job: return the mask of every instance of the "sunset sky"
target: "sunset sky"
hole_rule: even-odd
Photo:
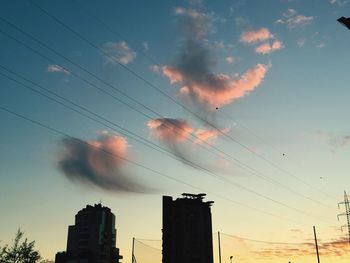
[[[349,85],[350,31],[336,21],[340,16],[350,17],[350,0],[254,0],[220,1],[198,0],[169,1],[81,1],[7,0],[1,2],[0,15],[0,118],[1,122],[0,181],[0,246],[11,241],[19,226],[45,257],[53,260],[56,252],[65,250],[68,225],[74,224],[74,215],[88,204],[101,203],[111,208],[117,219],[117,243],[125,262],[130,262],[132,238],[161,240],[161,195],[180,197],[182,192],[207,193],[206,200],[215,201],[212,209],[213,231],[254,240],[270,242],[268,246],[252,245],[262,258],[260,262],[274,262],[276,258],[298,256],[298,263],[315,261],[312,226],[316,225],[320,246],[320,252],[324,262],[349,262],[350,255],[346,232],[339,231],[347,219],[336,215],[344,212],[344,207],[338,208],[338,203],[343,201],[344,191],[349,191],[350,158]],[[249,262],[248,255],[244,258],[244,239],[226,238],[225,262],[231,253],[242,262]]]

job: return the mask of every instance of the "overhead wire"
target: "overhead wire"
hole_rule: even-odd
[[[148,244],[147,244],[144,242],[140,240],[145,240],[143,239],[139,239],[135,238],[135,242],[136,241],[142,245],[154,250],[159,251],[161,252],[162,250],[161,248],[157,248]],[[135,252],[137,252],[136,250]]]
[[[100,24],[104,27],[111,33],[120,39],[124,41],[130,45],[130,47],[142,54],[142,55],[153,63],[157,66],[161,66],[161,64],[157,61],[145,51],[140,48],[131,41],[121,34],[114,29],[101,19],[88,10],[84,5],[80,4],[78,0],[70,0],[73,2],[78,6],[79,6],[79,10],[82,11]],[[263,143],[267,145],[272,149],[279,154],[283,156],[285,156],[285,152],[283,152],[277,148],[271,143],[267,141],[263,138],[257,134],[251,129],[245,125],[241,123],[239,123],[235,120],[230,117],[228,117],[232,120],[234,120],[237,125],[243,128],[253,135],[256,138]]]
[[[101,19],[88,10],[84,5],[80,4],[78,0],[70,0],[73,2],[77,5],[79,6],[79,10],[82,11],[100,24],[104,27],[111,33],[120,39],[124,41],[130,45],[130,47],[142,54],[142,55],[153,63],[157,66],[161,66],[161,64],[155,60],[152,56],[148,55],[146,51],[143,50],[136,45],[131,41],[121,34],[114,29]],[[234,120],[237,125],[243,128],[253,135],[256,138],[260,141],[267,145],[272,149],[279,154],[283,156],[285,156],[285,152],[283,152],[277,148],[271,143],[267,141],[263,138],[257,134],[251,129],[245,125],[241,123],[239,123],[235,120],[230,117],[228,117],[232,120]]]
[[[127,43],[134,49],[140,53],[146,58],[156,65],[161,66],[154,58],[149,55],[143,50],[136,45],[135,44],[120,33],[118,32],[101,19],[88,10],[84,5],[80,4],[78,0],[70,0],[73,2],[77,5],[79,6],[79,10],[84,12],[89,16],[100,24],[104,27],[111,33],[114,35]],[[240,122],[239,123],[230,116],[227,116],[232,120],[234,120],[237,125],[245,129],[257,139],[264,144],[267,145],[277,153],[283,156],[286,156],[286,152],[282,151],[266,140],[260,136],[258,134],[248,127]],[[329,198],[335,200],[336,198],[323,191],[319,189],[317,189],[319,193],[320,192],[324,195],[325,195]],[[306,196],[306,200],[310,198]],[[293,189],[289,189],[290,192],[290,190],[294,191]],[[281,186],[284,188],[286,187]]]
[[[170,100],[200,120],[216,130],[223,136],[229,139],[243,148],[247,151],[256,156],[270,165],[281,172],[292,177],[296,180],[313,189],[320,193],[329,197],[329,195],[325,193],[321,190],[314,186],[303,180],[297,176],[284,169],[272,161],[268,159],[264,156],[254,151],[249,147],[239,141],[223,131],[212,123],[202,117],[184,105],[173,98],[165,92],[158,87],[130,68],[126,65],[115,60],[115,61],[121,67],[134,76],[145,83],[149,86],[168,98]],[[32,0],[26,0],[49,17],[55,21],[63,27],[94,48],[99,51],[104,55],[110,58],[110,56],[106,51],[102,50],[96,45],[78,32],[43,8],[38,4]]]
[[[274,245],[283,245],[302,246],[307,245],[314,246],[314,242],[307,240],[304,242],[291,242],[273,241],[263,240],[251,238],[244,237],[236,235],[225,233],[221,231],[220,232],[220,236],[224,236],[232,238],[239,240],[247,241],[257,243],[267,244]],[[144,243],[147,242],[161,242],[161,239],[147,239],[135,238],[135,240],[147,246],[154,248],[156,248],[152,246]],[[345,240],[340,240],[342,241],[337,241],[337,243],[343,243],[345,244],[349,242]],[[323,241],[320,243],[328,243],[333,241]],[[216,233],[213,233],[213,236],[217,235],[218,232],[214,232]]]
[[[268,200],[295,211],[299,213],[313,217],[313,215],[305,212],[301,210],[285,204],[281,202],[267,196],[261,194],[244,186],[230,181],[218,175],[212,171],[188,160],[188,164],[195,168],[200,169],[210,175],[213,176],[221,181],[225,182],[256,195],[260,197]],[[27,81],[38,87],[43,90],[65,101],[98,117],[101,118],[101,116],[92,112],[84,107],[77,104],[38,84],[21,76],[18,74],[8,69],[0,64],[0,68],[4,69]],[[1,75],[25,87],[26,88],[31,90],[69,109],[101,124],[107,126],[100,121],[90,117],[83,113],[51,97],[47,96],[47,95],[20,82],[0,72],[0,76]],[[158,149],[143,142],[151,143],[148,140],[144,140],[139,136],[125,129],[123,130],[128,132],[137,137],[137,141],[155,150]],[[105,119],[105,120],[118,127],[118,125],[109,121]],[[113,127],[106,126],[110,128],[114,130]],[[179,159],[176,155],[174,159]],[[171,154],[170,152],[167,153]]]
[[[4,22],[17,30],[36,42],[48,49],[55,54],[60,57],[66,60],[70,63],[87,73],[119,93],[141,106],[155,114],[159,117],[163,117],[163,116],[142,103],[141,103],[124,92],[103,80],[99,77],[86,69],[79,64],[75,62],[63,55],[25,31],[20,28],[7,20],[1,17],[0,16],[0,20]],[[321,205],[328,206],[316,200],[298,192],[291,188],[282,184],[275,180],[267,176],[262,174],[258,171],[229,154],[228,154],[217,147],[199,138],[193,134],[191,134],[192,137],[201,141],[206,145],[236,162],[241,168],[246,169],[255,176],[262,178],[277,186],[283,187],[285,189],[308,200]],[[73,71],[64,66],[59,65],[62,69],[67,71],[80,80],[95,88],[116,100],[129,108],[130,108],[150,119],[152,119],[152,116],[148,115],[120,99],[109,92],[101,88],[77,74]],[[57,64],[57,62],[49,57],[34,49],[29,46],[23,42],[12,36],[0,29],[0,33],[1,33],[20,44],[29,49],[49,62]],[[206,147],[200,144],[199,146],[208,151],[212,152]],[[228,161],[230,160],[224,158]]]
[[[117,158],[127,162],[144,169],[155,174],[157,174],[168,179],[187,186],[200,191],[203,192],[203,191],[219,198],[243,207],[248,208],[255,211],[278,218],[285,221],[289,221],[294,223],[303,225],[303,223],[278,215],[250,206],[228,198],[216,193],[186,182],[177,178],[175,178],[164,173],[137,162],[124,157],[119,155],[115,153],[112,153],[107,150],[102,148],[97,148],[107,155],[113,158]],[[16,117],[27,121],[40,127],[50,131],[61,136],[73,139],[80,143],[84,144],[90,147],[97,147],[96,145],[89,143],[71,136],[68,134],[41,122],[33,119],[22,114],[16,112],[0,105],[0,110],[5,112]]]
[[[300,213],[304,213],[303,211],[285,204],[279,201],[273,199],[248,188],[239,184],[233,182],[224,177],[219,176],[210,171],[207,170],[206,172],[208,172],[213,176],[214,176],[220,180],[245,190],[249,192],[259,196],[262,198],[269,200],[273,202],[289,208]],[[322,203],[318,202],[307,197],[306,198],[319,204],[323,205]],[[190,164],[189,165],[195,168],[199,168],[197,167],[195,167],[187,160],[184,161]],[[288,189],[297,194],[299,194],[298,193],[290,189]],[[299,193],[300,196],[305,197],[304,195],[300,194]],[[23,45],[25,43],[21,42],[19,42]],[[205,170],[202,166],[201,169]],[[0,32],[4,33],[4,32],[0,30]],[[30,49],[33,51],[36,51],[32,49]],[[66,70],[69,70],[65,68],[63,68]],[[38,53],[37,51],[34,53]]]
[[[270,241],[260,240],[248,238],[238,236],[230,234],[225,234],[227,233],[220,232],[220,235],[222,235],[238,239],[243,240],[254,242],[267,244],[271,244],[288,245],[299,245],[314,244],[311,242],[302,242],[298,243],[290,242],[284,242]]]
[[[213,172],[206,169],[202,167],[199,167],[203,170],[206,170],[206,172],[215,177],[221,181],[228,183],[232,185],[240,188],[244,190],[259,196],[260,197],[273,202],[280,205],[284,206],[300,213],[305,213],[303,211],[285,204],[281,202],[267,196],[261,194],[244,186],[233,182],[229,180],[224,177],[214,174],[213,173]],[[190,162],[187,161],[189,160],[185,160],[186,162],[190,164],[190,166],[194,167],[195,168],[199,168],[192,165],[194,165],[194,164]],[[196,166],[198,166],[197,163]],[[1,29],[0,31],[1,33]],[[68,70],[67,68],[66,70]],[[310,216],[312,216],[311,214]]]

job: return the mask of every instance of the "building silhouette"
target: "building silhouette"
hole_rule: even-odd
[[[202,202],[206,194],[200,194],[196,195],[192,194],[182,194],[183,197],[175,200],[169,196],[163,196],[163,241],[162,263],[213,263],[212,225],[211,214],[211,210],[210,208],[213,202]]]
[[[60,252],[56,254],[55,263],[119,263],[121,258],[118,247],[116,249],[116,239],[115,216],[108,207],[105,207],[100,204],[94,205],[95,206],[88,205],[77,213],[75,217],[75,225],[69,226],[68,231],[67,247],[65,252]]]
[[[350,20],[349,16],[348,18],[342,16],[342,18],[341,16],[338,20],[337,18],[337,21],[342,24],[350,30]]]

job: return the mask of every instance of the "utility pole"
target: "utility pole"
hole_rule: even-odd
[[[219,256],[219,263],[221,263],[221,244],[220,237],[220,233],[218,230],[218,242]]]
[[[134,255],[134,247],[135,243],[135,239],[133,236],[132,243],[132,262],[130,263],[136,263],[136,259]]]
[[[316,232],[315,226],[313,226],[314,235],[315,243],[316,250],[318,263],[320,263],[320,261],[318,247],[317,241]]]
[[[347,227],[348,229],[348,240],[350,245],[350,206],[348,196],[345,190],[344,193],[344,201],[339,203],[338,204],[338,208],[340,208],[340,205],[343,204],[344,204],[345,208],[345,213],[339,214],[337,215],[338,221],[340,216],[346,216],[347,218],[347,225],[340,226],[342,231],[343,227]]]

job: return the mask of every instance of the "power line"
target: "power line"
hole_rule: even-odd
[[[140,143],[172,158],[176,160],[182,161],[196,169],[207,170],[196,163],[176,155],[168,150],[144,138],[114,122],[112,122],[104,117],[66,98],[26,78],[7,68],[0,64],[0,68],[1,68],[20,78],[45,91],[54,96],[59,98],[92,115],[99,119],[94,118],[72,107],[33,88],[21,82],[20,82],[9,76],[0,72],[0,75],[28,89],[70,110],[78,114],[95,122],[120,133],[131,138]],[[117,130],[109,125],[107,125],[99,120],[100,119],[116,127],[120,130]],[[207,172],[212,172],[208,169]]]
[[[79,6],[79,10],[84,12],[89,16],[99,23],[104,27],[110,32],[117,37],[128,43],[132,48],[140,53],[146,58],[156,65],[161,66],[159,62],[158,62],[144,51],[127,38],[116,31],[114,29],[101,19],[88,10],[85,6],[79,3],[80,2],[76,0],[72,0],[70,1],[75,2],[75,4]],[[285,156],[285,153],[276,148],[276,147],[269,142],[265,140],[260,136],[246,126],[234,120],[238,125],[245,129],[260,141],[269,146],[275,151],[281,155]],[[231,116],[230,119],[232,119]]]
[[[312,242],[289,242],[273,241],[261,240],[250,238],[248,238],[236,235],[224,233],[220,231],[220,235],[235,239],[247,241],[256,243],[282,245],[302,246],[314,246],[314,243]],[[161,241],[160,239],[142,239],[136,238],[134,239],[146,246],[148,246],[154,248],[153,246],[149,245],[142,241],[158,242],[162,242]],[[347,243],[347,241],[338,241],[338,243]],[[333,241],[324,241],[321,243],[328,243]],[[218,233],[216,232],[217,233],[213,233],[213,237],[214,236]]]
[[[135,140],[136,141],[154,149],[165,154],[163,151],[167,151],[170,155],[171,153],[164,148],[146,139],[145,139],[129,130],[124,128],[116,123],[110,121],[102,116],[95,113],[91,111],[85,107],[79,105],[68,99],[63,97],[56,93],[36,83],[31,81],[8,69],[0,64],[0,68],[1,68],[26,81],[55,96],[59,98],[96,117],[112,125],[117,127],[119,130],[109,125],[108,125],[101,121],[88,115],[87,114],[72,107],[33,88],[7,75],[0,72],[0,75],[28,89],[66,108],[82,116],[117,132]],[[151,147],[152,144],[155,148]],[[143,142],[146,141],[147,143]]]
[[[300,243],[294,242],[282,242],[274,241],[260,240],[249,238],[241,237],[236,235],[228,234],[220,232],[220,234],[224,235],[225,236],[241,240],[243,240],[251,242],[267,244],[283,245],[287,245],[306,246],[314,246],[314,243],[312,242],[298,242]],[[323,241],[322,240],[321,245],[327,246],[330,243],[335,242],[331,240],[329,241]],[[342,240],[337,240],[339,241],[334,241],[338,244],[344,244],[348,243],[348,241]]]
[[[161,248],[157,248],[148,244],[147,244],[144,242],[140,240],[151,241],[147,239],[139,239],[135,238],[135,242],[136,241],[142,245],[143,245],[150,248],[158,251],[162,251],[162,250]],[[150,240],[153,241],[161,241],[159,240]]]
[[[270,142],[266,140],[260,136],[254,131],[245,125],[240,122],[239,124],[236,119],[232,118],[229,114],[226,114],[221,112],[221,114],[225,116],[232,121],[234,121],[234,125],[235,124],[246,130],[254,137],[259,141],[264,144],[268,146],[272,149],[277,153],[282,156],[286,156],[286,153],[281,151],[281,150],[277,148]]]
[[[71,1],[74,2],[78,5],[80,10],[84,10],[86,14],[87,14],[103,26],[110,32],[117,37],[123,40],[128,43],[134,49],[139,52],[145,57],[150,60],[154,64],[159,66],[159,63],[153,58],[146,53],[146,52],[139,48],[135,45],[129,40],[125,38],[126,37],[122,35],[116,31],[110,26],[101,19],[92,13],[86,8],[82,5],[77,2],[79,1],[73,0]]]
[[[156,112],[147,106],[126,94],[100,78],[77,63],[73,61],[66,57],[28,33],[24,31],[12,23],[5,19],[0,17],[2,21],[13,27],[33,40],[69,62],[108,86],[125,96],[129,99],[160,117],[164,117],[157,112]],[[281,187],[291,192],[308,200],[323,206],[328,206],[316,200],[298,192],[291,188],[282,184],[275,180],[267,176],[262,174],[258,171],[229,154],[225,152],[192,134],[191,133],[191,137],[199,140],[211,148],[228,157],[238,163],[239,167],[244,169],[248,169],[250,173],[269,182],[273,184]],[[126,106],[132,109],[146,117],[152,119],[150,115],[146,114],[120,99],[109,92],[108,92],[89,81],[88,81],[64,66],[59,65],[62,69],[66,70],[76,77],[80,80],[97,89],[105,94],[110,96],[114,99]],[[57,64],[57,62],[36,50],[32,48],[23,42],[19,40],[8,34],[0,29],[0,33],[1,33],[20,44],[27,48],[41,57],[49,61],[49,62]],[[199,145],[204,149],[214,154],[212,151],[207,148]],[[187,140],[193,141],[186,137]],[[178,128],[183,129],[182,126]]]
[[[309,244],[313,245],[312,241],[311,243],[302,242],[302,243],[285,242],[267,241],[263,240],[259,240],[248,238],[238,236],[230,234],[228,234],[220,232],[220,234],[224,235],[229,237],[238,239],[243,240],[259,243],[270,244],[288,245],[304,245]]]
[[[281,202],[267,196],[261,194],[242,185],[230,181],[225,178],[218,175],[204,167],[203,167],[188,160],[185,160],[194,168],[200,169],[210,175],[221,181],[228,183],[234,186],[249,192],[263,198],[300,213],[313,217],[314,216],[303,211],[285,204]],[[28,89],[32,90],[32,91],[53,101],[81,115],[97,122],[101,124],[106,126],[105,124],[67,105],[53,98],[14,79],[0,72],[0,76],[1,75],[23,86]],[[102,117],[79,105],[61,96],[56,93],[49,90],[36,83],[25,78],[14,72],[9,70],[1,65],[0,67],[25,80],[53,95],[72,104],[77,107],[86,111],[93,115],[108,121]],[[136,140],[141,143],[157,151],[159,150],[147,144],[139,140],[140,136],[136,135],[138,137]],[[115,124],[111,122],[110,123],[118,127],[120,126]],[[179,159],[176,155],[174,159]],[[113,128],[107,125],[109,128],[113,129]],[[130,133],[134,136],[136,134]],[[129,132],[125,129],[122,130]],[[151,142],[145,140],[149,143]],[[167,153],[171,154],[170,152]]]
[[[249,238],[239,236],[230,234],[224,233],[220,231],[220,235],[226,236],[232,238],[242,240],[259,243],[269,244],[284,245],[313,245],[313,242],[308,243],[306,242],[298,242],[300,243],[294,242],[284,242],[272,241],[260,240]],[[139,242],[145,244],[146,246],[150,246],[149,245],[144,243],[143,240],[146,241],[150,241],[161,242],[161,240],[156,240],[142,239],[134,238]],[[216,232],[217,233],[213,233],[213,237],[214,236],[218,233]]]
[[[127,162],[151,172],[176,182],[182,184],[199,191],[208,193],[219,198],[244,207],[258,212],[278,218],[285,221],[289,221],[294,223],[303,225],[303,224],[294,220],[270,213],[250,206],[225,197],[221,195],[204,189],[168,175],[164,173],[148,167],[147,166],[131,160],[122,156],[120,156],[114,153],[111,153],[104,149],[98,148],[100,150],[105,154],[111,156],[112,158],[116,158],[121,159]],[[16,117],[27,121],[40,127],[62,136],[73,139],[80,143],[87,145],[90,147],[97,147],[96,145],[90,144],[84,141],[71,136],[66,133],[59,130],[48,125],[30,118],[21,114],[15,112],[5,107],[0,106],[0,110],[4,111],[11,115],[16,116]]]
[[[30,34],[21,29],[4,18],[0,17],[2,21],[13,27],[31,39],[38,43],[52,52],[58,56],[66,60],[83,71],[117,92],[122,95],[139,105],[153,113],[160,118],[165,118],[161,114],[153,110],[149,107],[145,105],[109,83],[105,81],[79,64],[66,57],[36,38]],[[131,109],[137,112],[145,117],[149,119],[153,119],[153,117],[141,111],[108,92],[89,81],[88,81],[64,66],[60,65],[54,60],[50,58],[38,51],[32,48],[23,42],[12,36],[0,29],[0,32],[9,38],[25,47],[51,63],[57,64],[64,70],[70,72],[73,76],[86,83],[92,87],[97,89],[103,93],[109,96]],[[199,140],[210,148],[215,148],[219,152],[227,156],[230,156],[226,153],[213,146],[207,142],[200,138],[192,134],[190,135],[197,140]],[[203,149],[210,151],[209,149],[204,147],[200,145]],[[194,142],[189,137],[185,139]],[[239,162],[239,161],[231,156],[231,158],[236,161]],[[184,129],[179,126],[176,127],[182,130]],[[175,132],[179,133],[179,131],[175,131]]]
[[[188,159],[179,158],[183,161],[193,167],[198,169],[199,168],[203,170],[207,173],[226,183],[228,183],[234,186],[245,190],[267,200],[271,201],[275,203],[291,209],[300,213],[306,214],[303,211],[285,204],[281,202],[267,196],[261,194],[255,191],[241,185],[233,182],[229,180],[224,177],[219,176],[211,171],[196,164],[191,163]],[[324,205],[323,204],[313,199],[307,197],[283,185],[268,177],[263,175],[264,178],[270,182],[282,186],[292,192],[298,195],[322,205]],[[55,62],[46,56],[41,54],[41,53],[29,47],[24,43],[10,36],[6,33],[0,30],[0,32],[4,33],[7,36],[25,46],[29,48],[36,53],[47,59],[49,59],[49,61]],[[230,155],[226,154],[219,149],[217,150],[220,151],[228,156],[229,156],[244,166],[253,171],[255,170],[236,159]],[[253,173],[253,175],[260,177],[256,172]],[[87,81],[79,76],[79,80],[80,79],[86,82]],[[90,82],[87,82],[89,84],[95,86],[95,85]],[[65,68],[63,69],[67,70],[69,69]],[[73,74],[74,76],[74,72],[70,72]],[[208,148],[203,148],[206,149]],[[311,216],[313,215],[308,215]]]
[[[133,70],[127,66],[121,63],[113,58],[103,50],[102,50],[92,42],[62,21],[55,16],[50,13],[32,0],[26,0],[40,10],[63,27],[94,48],[99,51],[106,56],[111,58],[117,63],[124,69],[131,74],[137,78],[145,83],[152,88],[156,90],[182,108],[197,118],[216,130],[222,135],[243,148],[252,154],[256,156],[270,165],[281,172],[292,177],[307,186],[329,197],[330,196],[324,193],[324,192],[284,169],[262,155],[254,151],[247,146],[223,131],[207,120],[203,118],[196,113],[191,110],[183,104],[179,102],[170,96],[165,92],[155,85]]]

